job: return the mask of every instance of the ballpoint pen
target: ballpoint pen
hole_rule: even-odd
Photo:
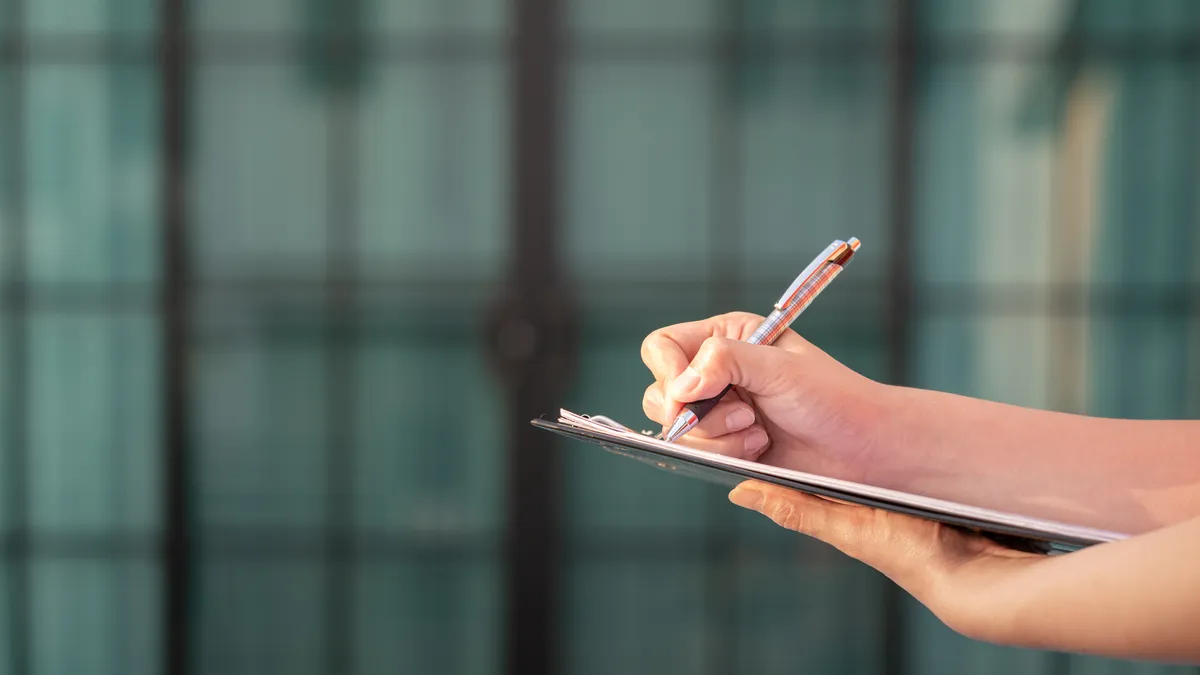
[[[771,345],[830,283],[838,275],[860,247],[861,242],[856,238],[851,238],[847,241],[835,240],[806,267],[783,294],[772,311],[747,341],[752,344]],[[686,404],[662,439],[670,442],[675,441],[693,429],[731,389],[733,385],[728,385],[720,393],[711,398]]]

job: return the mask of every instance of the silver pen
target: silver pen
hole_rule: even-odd
[[[752,344],[771,345],[832,281],[852,258],[862,243],[856,238],[851,238],[847,241],[835,240],[806,267],[783,294],[772,311],[747,341]],[[662,439],[673,442],[691,431],[716,405],[733,386],[728,384],[723,391],[711,398],[686,404]]]

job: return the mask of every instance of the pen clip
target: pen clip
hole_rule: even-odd
[[[811,278],[827,263],[834,264],[843,264],[847,262],[857,248],[858,239],[851,238],[850,243],[840,240],[836,240],[823,251],[800,273],[774,306],[781,311],[787,308],[804,285]]]

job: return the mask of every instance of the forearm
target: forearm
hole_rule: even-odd
[[[1035,410],[926,390],[892,388],[894,422],[883,434],[881,455],[902,458],[886,470],[892,487],[980,506],[1136,534],[1200,515],[1200,422],[1113,420]]]
[[[1028,647],[1098,654],[1111,657],[1200,662],[1200,548],[1200,519],[1195,519],[1121,542],[1094,547],[1065,556],[1021,561],[1023,568],[1013,571],[1014,562],[998,558],[982,558],[964,564],[947,579],[944,592],[960,594],[952,606],[960,608],[958,616],[943,617],[979,639]],[[979,616],[961,616],[964,611]]]

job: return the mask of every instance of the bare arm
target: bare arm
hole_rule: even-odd
[[[1029,409],[938,392],[895,388],[889,394],[896,402],[892,419],[880,440],[885,445],[903,445],[903,465],[893,464],[884,480],[901,489],[982,506],[1136,534],[1200,516],[1200,421],[1149,421],[1106,419]]]
[[[1200,519],[1194,519],[1127,540],[1056,557],[1017,553],[973,535],[928,521],[872,509],[836,503],[765,483],[747,482],[729,495],[734,503],[762,512],[783,527],[819,538],[883,572],[928,607],[950,627],[974,639],[1009,645],[1173,662],[1200,662],[1200,535]]]

